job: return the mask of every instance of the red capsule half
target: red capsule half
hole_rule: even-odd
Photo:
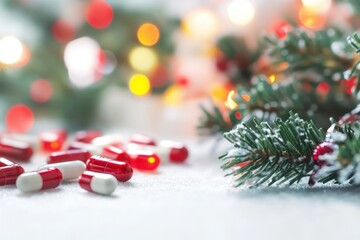
[[[61,150],[64,143],[67,137],[67,133],[65,130],[59,129],[61,130],[57,130],[49,131],[45,132],[40,135],[40,141],[42,150],[46,152],[52,152]]]
[[[87,130],[85,131],[79,131],[75,133],[74,138],[75,141],[80,142],[87,143],[91,143],[92,140],[103,135],[102,134],[100,131],[96,130]]]
[[[91,156],[90,152],[86,150],[78,149],[73,149],[75,150],[70,150],[55,152],[51,153],[48,159],[48,163],[57,163],[62,162],[79,160],[85,163]]]
[[[104,148],[102,153],[101,156],[107,158],[120,161],[126,162],[130,164],[131,166],[131,162],[130,157],[123,149],[113,146],[108,146]]]
[[[132,143],[139,144],[143,145],[156,146],[156,140],[148,136],[140,134],[135,134],[130,138],[129,142]]]
[[[147,150],[132,149],[128,149],[126,153],[130,156],[131,162],[131,166],[136,169],[143,171],[152,171],[158,168],[158,167],[160,163],[160,159],[158,155],[151,151]]]
[[[0,186],[7,185],[15,184],[16,180],[17,180],[18,176],[24,173],[24,169],[18,164],[11,164],[13,165],[9,165],[0,167]]]
[[[87,161],[86,165],[86,169],[90,171],[104,173],[110,174],[117,178],[119,180],[117,181],[125,182],[132,178],[133,173],[133,170],[131,166],[127,163],[106,158],[98,156],[93,156]]]
[[[187,147],[183,144],[179,142],[167,140],[162,140],[164,141],[160,141],[158,146],[161,148],[168,149],[169,151],[169,159],[171,162],[180,163],[185,161],[188,157],[189,153]]]
[[[25,162],[29,161],[33,153],[33,150],[30,145],[26,143],[8,139],[1,139],[0,142],[0,157],[10,158],[11,159],[17,161],[23,161]]]
[[[5,158],[0,158],[0,167],[9,166],[16,164],[16,163],[13,162]]]

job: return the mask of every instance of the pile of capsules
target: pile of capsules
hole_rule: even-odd
[[[125,144],[124,138],[121,134],[103,135],[100,131],[94,130],[80,131],[75,133],[71,138],[67,138],[67,132],[63,130],[53,130],[41,134],[35,138],[28,138],[22,135],[4,134],[0,137],[0,186],[5,185],[15,185],[21,192],[31,192],[55,188],[60,185],[62,181],[78,179],[80,187],[90,192],[106,195],[113,193],[117,186],[118,182],[125,182],[131,179],[133,174],[133,169],[144,171],[154,171],[159,167],[160,163],[166,162],[181,163],[185,161],[189,154],[185,145],[179,142],[164,140],[157,142],[152,138],[144,135],[136,134],[131,137]],[[31,172],[25,172],[19,162],[29,162],[35,150],[47,153],[47,165],[42,166],[35,171]]]

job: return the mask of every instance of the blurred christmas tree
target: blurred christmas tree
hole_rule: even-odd
[[[105,1],[97,0],[89,1],[73,1],[61,3],[56,3],[63,8],[58,8],[36,1],[2,1],[0,6],[11,15],[22,17],[18,21],[22,21],[31,26],[28,35],[35,37],[27,42],[18,37],[10,36],[4,31],[0,31],[0,65],[2,69],[0,73],[0,91],[3,107],[6,111],[0,114],[7,114],[15,106],[22,106],[26,111],[30,111],[37,117],[45,116],[64,120],[69,128],[82,128],[91,123],[98,101],[103,89],[110,86],[128,87],[133,94],[141,96],[151,93],[161,93],[166,87],[172,83],[168,63],[174,48],[172,41],[172,33],[177,28],[178,20],[167,16],[164,12],[156,8],[143,10],[133,10],[125,8],[120,4],[112,5]],[[18,111],[18,116],[24,114]],[[6,129],[16,131],[18,129]]]

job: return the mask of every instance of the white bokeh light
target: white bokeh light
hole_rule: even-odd
[[[12,36],[6,36],[0,40],[0,62],[1,62],[5,64],[14,64],[18,62],[21,58],[24,50],[24,48],[21,42],[16,38]]]
[[[94,40],[88,37],[82,37],[69,42],[66,46],[64,53],[64,61],[66,66],[68,70],[70,81],[76,86],[81,88],[86,87],[92,84],[98,80],[98,74],[97,70],[99,65],[99,54],[101,50],[99,44]]]
[[[239,25],[246,25],[251,22],[254,18],[255,14],[255,9],[253,5],[250,1],[246,0],[233,0],[229,5],[227,9],[228,15],[231,21],[236,24]]]

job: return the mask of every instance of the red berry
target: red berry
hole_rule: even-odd
[[[221,56],[217,58],[216,57],[216,61],[215,63],[216,67],[220,72],[224,72],[228,70],[229,64],[229,58],[228,60],[225,56]]]
[[[313,152],[313,159],[315,164],[319,166],[324,166],[326,163],[326,161],[322,160],[319,159],[319,157],[325,154],[328,154],[333,152],[334,150],[334,145],[331,143],[327,142],[323,142],[317,146]]]

